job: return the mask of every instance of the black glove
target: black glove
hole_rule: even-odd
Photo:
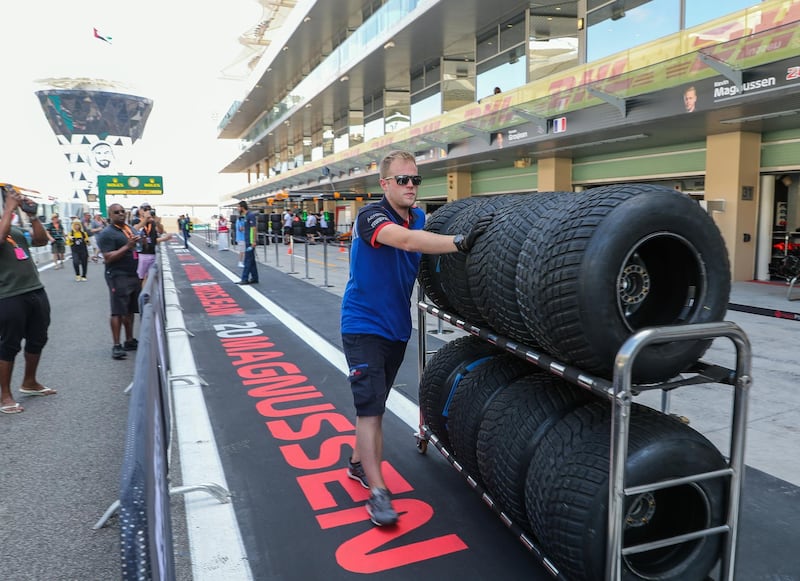
[[[454,242],[458,250],[465,253],[469,252],[473,247],[476,241],[494,221],[494,214],[487,214],[478,219],[470,231],[467,235],[459,235],[455,237]]]

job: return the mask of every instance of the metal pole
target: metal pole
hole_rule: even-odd
[[[323,240],[323,268],[324,280],[323,287],[333,287],[328,282],[328,246],[328,239],[324,235]]]
[[[276,267],[280,267],[279,260],[279,248],[280,244],[276,243],[275,246],[276,266]]]
[[[305,275],[303,278],[309,281],[312,277],[309,276],[309,241],[307,236],[304,246],[305,248],[304,252],[305,262]]]
[[[289,247],[290,253],[290,270],[289,274],[299,274],[295,271],[294,264],[294,239],[293,234],[290,238],[290,243]]]

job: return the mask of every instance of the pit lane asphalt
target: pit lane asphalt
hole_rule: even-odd
[[[119,532],[114,518],[105,528],[95,531],[91,527],[117,497],[128,401],[123,392],[132,379],[133,356],[123,361],[111,360],[107,292],[99,265],[89,264],[89,282],[76,283],[69,264],[62,270],[45,269],[41,274],[53,307],[50,341],[44,352],[39,375],[40,382],[59,390],[59,395],[39,398],[18,396],[26,412],[0,418],[0,578],[14,581],[87,580],[119,579]],[[744,328],[753,346],[753,387],[751,395],[746,458],[750,467],[745,482],[737,580],[772,579],[800,580],[800,557],[791,545],[796,536],[800,471],[796,458],[800,435],[795,419],[800,409],[795,343],[800,322],[732,311],[726,317]],[[273,245],[258,250],[262,280],[259,291],[269,295],[269,277],[285,276],[339,296],[345,286],[347,253],[332,245],[323,261],[322,246],[295,246],[293,270],[286,247]],[[672,398],[672,411],[690,417],[693,426],[721,446],[725,443],[724,413],[728,407],[715,388],[680,390]],[[786,301],[786,286],[755,283],[735,283],[731,302],[784,311],[800,311],[800,303]],[[174,497],[172,519],[178,577],[181,581],[192,578],[182,499]],[[234,252],[221,252],[194,237],[193,248],[237,271]],[[270,296],[291,308],[303,308],[301,296]],[[180,458],[173,452],[171,471],[175,485],[180,484]],[[715,344],[710,353],[730,364],[729,349]],[[16,390],[21,380],[22,360],[19,356],[11,386]],[[338,314],[318,310],[310,314],[311,319],[338,318]],[[427,317],[428,331],[436,331],[439,323]],[[407,356],[406,366],[416,369],[416,361]],[[321,272],[321,264],[328,264],[328,274]],[[444,337],[449,339],[461,333],[456,331]],[[518,543],[509,535],[508,544]]]

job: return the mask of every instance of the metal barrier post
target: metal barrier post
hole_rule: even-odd
[[[290,269],[289,274],[299,274],[295,271],[294,262],[294,239],[293,234],[290,238],[289,251],[290,257],[291,255],[290,262]]]
[[[327,260],[328,254],[328,241],[327,237],[323,237],[323,270],[324,282],[322,286],[327,288],[333,286],[328,283],[328,264]]]
[[[309,276],[309,240],[307,236],[304,246],[306,248],[304,249],[305,267],[305,276],[302,278],[309,281],[312,277]]]
[[[276,267],[280,267],[279,258],[279,246],[282,244],[276,243],[275,246],[276,266]]]

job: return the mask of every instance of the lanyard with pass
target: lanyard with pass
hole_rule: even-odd
[[[21,261],[26,260],[30,257],[28,255],[22,247],[18,246],[14,239],[9,234],[6,238],[7,242],[8,242],[13,246],[15,255],[17,259]]]

